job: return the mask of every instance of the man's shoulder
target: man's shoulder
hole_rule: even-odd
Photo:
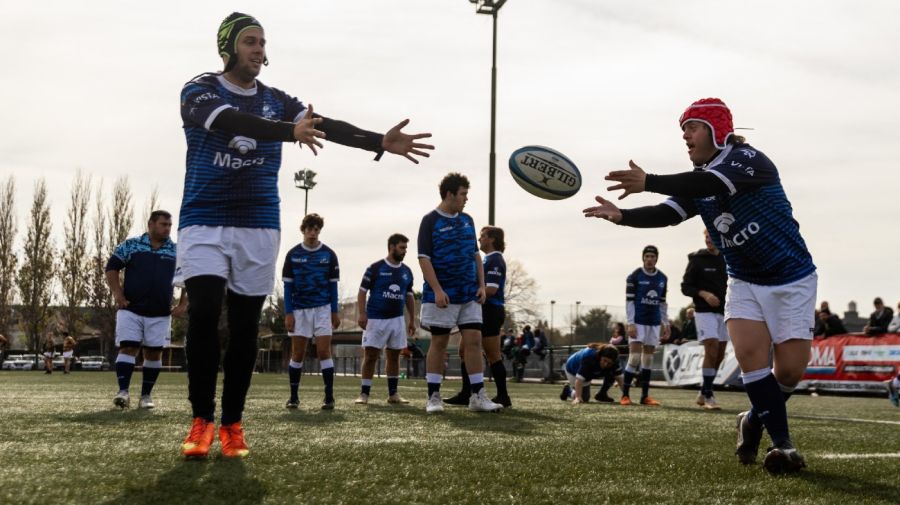
[[[193,87],[215,87],[219,84],[218,79],[219,73],[213,72],[204,72],[192,78],[183,85],[183,89],[186,90]]]

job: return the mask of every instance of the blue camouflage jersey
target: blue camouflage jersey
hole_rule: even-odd
[[[436,209],[423,217],[418,234],[418,258],[427,258],[431,261],[440,286],[447,294],[452,304],[463,304],[476,300],[478,285],[475,257],[478,252],[474,223],[471,217],[464,213],[450,215]],[[435,303],[435,293],[426,280],[423,287],[423,303]]]
[[[216,130],[211,130],[213,122],[222,111],[231,108],[272,120],[295,122],[305,113],[306,107],[298,100],[277,89],[269,87],[257,80],[255,88],[247,90],[228,82],[221,74],[207,72],[184,85],[181,94],[181,114],[187,142],[186,171],[182,204],[179,217],[179,229],[194,225],[280,229],[280,217],[277,178],[281,162],[282,141],[261,141]]]
[[[627,277],[626,284],[626,298],[628,323],[650,326],[659,326],[663,323],[668,324],[666,299],[667,287],[667,276],[657,269],[653,274],[648,273],[642,268],[638,268]]]
[[[105,271],[120,271],[125,268],[123,292],[130,305],[123,309],[144,317],[161,317],[170,315],[173,293],[173,280],[175,273],[176,244],[168,239],[158,249],[153,249],[149,235],[146,233],[138,237],[129,238],[117,246],[106,264]]]
[[[793,282],[812,274],[816,268],[799,230],[799,225],[793,217],[791,205],[786,196],[776,167],[766,155],[747,144],[730,145],[705,167],[696,167],[696,171],[708,171],[720,178],[728,188],[728,193],[695,199],[674,197],[665,201],[685,220],[699,214],[718,249],[723,253],[729,275],[744,281],[761,285],[781,285]]]
[[[485,300],[487,304],[499,306],[503,306],[505,302],[505,295],[504,295],[506,276],[506,264],[501,251],[495,251],[485,255],[483,259],[483,265],[486,287],[493,287],[497,288],[496,293]]]
[[[318,307],[325,305],[331,305],[332,312],[337,312],[337,284],[339,280],[339,268],[337,256],[329,247],[321,243],[314,249],[307,248],[304,244],[300,243],[291,249],[286,255],[282,272],[285,295],[285,312]]]
[[[413,275],[411,269],[404,264],[394,264],[382,259],[368,267],[364,275],[359,289],[364,292],[369,292],[369,297],[366,306],[366,314],[369,319],[389,319],[402,316],[408,295],[413,297]]]

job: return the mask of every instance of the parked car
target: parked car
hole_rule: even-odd
[[[32,370],[34,367],[34,359],[23,355],[10,355],[4,360],[2,367],[5,370]]]
[[[62,354],[58,354],[53,360],[53,366],[54,370],[64,370],[64,358]],[[70,367],[70,370],[77,370],[81,369],[81,363],[80,358],[76,356],[72,358],[73,360]]]
[[[102,356],[83,356],[80,358],[81,370],[93,370],[106,371],[111,369],[110,363],[106,357]]]

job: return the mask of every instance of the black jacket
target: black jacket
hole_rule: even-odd
[[[722,254],[714,255],[705,249],[703,249],[688,255],[688,263],[681,286],[682,293],[693,298],[696,312],[705,312],[724,313],[724,309],[727,279],[726,265]],[[719,298],[721,304],[717,307],[710,307],[705,300],[697,294],[702,290],[710,292]]]
[[[838,316],[832,314],[824,321],[817,319],[815,333],[816,336],[823,336],[827,337],[837,335],[846,334],[847,332],[842,322]]]
[[[870,316],[869,323],[868,322],[869,330],[868,334],[872,335],[885,333],[889,325],[893,318],[893,313],[892,309],[888,307],[884,307],[880,316],[878,311],[873,312]]]

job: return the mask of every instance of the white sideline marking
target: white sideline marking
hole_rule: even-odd
[[[855,454],[826,453],[816,456],[825,459],[872,459],[876,458],[881,459],[900,458],[900,453],[869,453]]]
[[[823,420],[842,421],[862,423],[886,424],[893,425],[900,425],[900,421],[884,420],[878,420],[853,418],[826,416],[817,416],[795,415],[790,415],[789,418],[793,418],[813,420]]]

